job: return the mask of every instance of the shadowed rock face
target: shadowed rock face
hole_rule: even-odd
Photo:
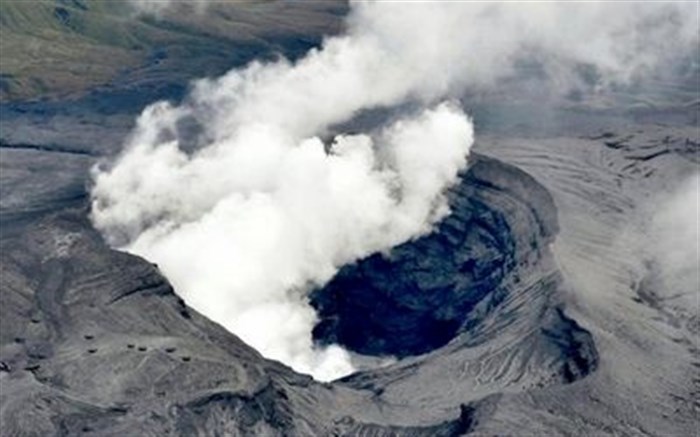
[[[546,190],[527,174],[497,161],[476,155],[460,184],[450,192],[451,215],[439,225],[433,233],[395,248],[387,255],[377,254],[345,268],[324,288],[312,293],[311,302],[321,318],[314,330],[314,337],[320,343],[339,343],[356,352],[368,355],[391,355],[399,357],[422,354],[445,345],[459,333],[475,326],[509,294],[503,280],[506,276],[517,277],[519,270],[536,263],[556,232],[556,209]],[[481,302],[491,309],[476,316],[469,314]]]

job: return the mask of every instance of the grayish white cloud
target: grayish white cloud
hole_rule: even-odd
[[[160,101],[144,111],[123,153],[111,167],[95,170],[92,219],[112,244],[157,262],[188,304],[234,332],[266,355],[322,379],[333,379],[353,370],[347,353],[339,347],[314,349],[310,333],[316,318],[306,299],[306,291],[329,280],[342,265],[424,234],[449,212],[444,193],[464,167],[472,140],[472,124],[454,103],[441,103],[469,89],[498,88],[499,81],[513,74],[519,61],[536,59],[554,87],[563,90],[578,79],[580,65],[594,66],[598,76],[597,84],[626,83],[656,71],[659,64],[697,44],[695,7],[684,4],[552,3],[354,2],[345,35],[330,38],[299,61],[256,62],[216,79],[198,80],[187,100],[178,107]],[[396,106],[410,101],[425,109],[372,132],[336,136],[328,146],[318,138],[365,109]],[[202,127],[194,142],[183,135],[182,123],[194,119]]]

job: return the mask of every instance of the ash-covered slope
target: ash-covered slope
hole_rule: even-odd
[[[400,247],[390,259],[400,269],[410,269],[426,246],[451,250],[455,242],[488,237],[487,227],[507,246],[497,275],[481,287],[480,304],[463,304],[468,288],[445,291],[426,288],[421,292],[440,300],[460,324],[461,333],[448,346],[382,370],[361,373],[335,385],[323,385],[263,358],[231,334],[186,307],[154,266],[139,258],[110,250],[86,222],[83,186],[60,177],[72,163],[60,159],[41,173],[41,184],[52,178],[54,192],[75,200],[41,212],[34,207],[47,204],[43,196],[31,197],[3,206],[2,304],[1,362],[3,429],[10,435],[17,433],[122,435],[137,432],[192,434],[226,432],[299,435],[360,432],[452,435],[469,430],[473,408],[462,404],[522,380],[522,386],[567,382],[589,373],[596,365],[595,348],[588,334],[556,307],[559,279],[547,250],[556,230],[556,211],[547,193],[530,176],[495,160],[478,157],[452,195],[455,214],[433,235]],[[3,183],[10,193],[38,185],[38,179],[8,177]],[[492,264],[492,252],[472,249],[464,260],[467,265]],[[423,268],[428,277],[442,270],[438,257]],[[4,161],[17,160],[22,151],[4,151]],[[503,348],[497,355],[489,351],[499,342]],[[480,219],[483,227],[465,226]],[[480,360],[480,371],[473,367],[472,360]],[[439,379],[432,372],[444,370]]]
[[[591,332],[600,355],[599,368],[580,383],[521,393],[507,393],[499,400],[498,407],[489,409],[490,418],[474,428],[475,433],[570,434],[694,435],[697,431],[699,399],[698,293],[700,289],[697,242],[699,153],[698,108],[695,104],[679,112],[687,122],[665,124],[630,122],[625,125],[608,123],[605,129],[597,132],[589,126],[577,132],[590,132],[577,138],[560,133],[548,138],[491,138],[483,142],[495,155],[528,170],[547,186],[558,205],[561,230],[552,248],[570,289],[567,293],[571,314]],[[671,215],[673,220],[663,220],[664,228],[658,228],[659,216]],[[670,115],[660,110],[654,118],[663,119]]]

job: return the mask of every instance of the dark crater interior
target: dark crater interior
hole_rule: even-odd
[[[313,331],[314,340],[320,344],[338,343],[352,351],[366,355],[403,357],[422,354],[445,345],[459,334],[475,327],[511,293],[523,270],[535,268],[557,230],[556,210],[548,192],[529,175],[507,164],[481,156],[471,156],[469,168],[449,194],[452,212],[431,234],[396,247],[388,254],[376,254],[343,268],[327,286],[312,293],[311,303],[318,313],[319,321]]]

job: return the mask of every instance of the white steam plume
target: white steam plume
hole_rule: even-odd
[[[379,133],[376,139],[363,135],[338,137],[327,153],[319,138],[300,140],[276,126],[258,122],[240,127],[233,137],[219,141],[190,158],[177,149],[176,144],[137,142],[110,173],[100,173],[93,193],[95,197],[94,220],[109,236],[124,230],[130,235],[126,249],[157,261],[189,304],[226,327],[269,356],[288,363],[300,371],[313,372],[318,378],[331,378],[351,371],[347,358],[338,347],[313,353],[310,333],[315,321],[313,311],[304,300],[308,285],[327,282],[339,267],[358,258],[395,245],[424,232],[448,211],[441,193],[454,182],[471,143],[471,125],[459,111],[449,105],[441,105],[415,118],[404,120]],[[147,110],[140,120],[140,136],[152,136],[153,118],[164,119],[163,111],[178,111],[158,104]],[[382,148],[382,158],[374,154],[376,148]]]
[[[313,50],[297,62],[254,63],[215,80],[200,80],[180,107],[158,102],[144,111],[125,150],[112,169],[95,170],[92,219],[112,244],[156,261],[190,305],[230,329],[266,355],[322,379],[333,379],[353,370],[346,352],[338,347],[315,350],[310,337],[315,317],[305,298],[309,287],[326,283],[341,265],[424,234],[449,211],[443,192],[456,181],[472,142],[472,126],[455,104],[437,102],[471,88],[496,85],[498,80],[512,74],[517,61],[536,58],[551,78],[568,80],[582,63],[596,66],[604,82],[624,82],[652,70],[671,52],[663,45],[671,42],[683,52],[697,40],[685,4],[513,4],[354,2],[346,35],[327,39],[321,49]],[[369,134],[337,136],[328,147],[318,137],[363,110],[398,105],[410,101],[428,108]],[[197,135],[195,152],[190,150],[181,125],[195,119],[203,129]]]
[[[648,234],[645,239],[647,256],[657,263],[661,286],[654,290],[658,297],[687,310],[698,308],[700,296],[700,173],[696,173],[687,179],[669,195],[657,200],[651,209],[653,214]]]

